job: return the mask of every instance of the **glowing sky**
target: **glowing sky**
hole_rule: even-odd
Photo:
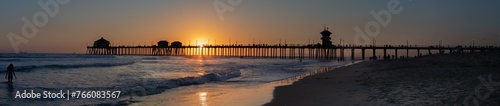
[[[355,26],[362,28],[370,21],[375,20],[370,11],[386,10],[389,0],[243,0],[239,5],[231,6],[234,10],[223,14],[224,20],[220,20],[213,4],[214,0],[80,0],[73,0],[66,4],[60,5],[59,10],[54,17],[50,17],[46,25],[38,28],[38,32],[33,38],[26,38],[28,42],[18,45],[19,51],[43,53],[84,53],[86,45],[90,45],[96,40],[103,37],[111,41],[112,45],[150,45],[160,40],[180,41],[187,45],[191,42],[194,46],[196,41],[206,43],[228,44],[230,40],[239,44],[250,44],[254,41],[269,44],[276,44],[286,39],[287,43],[302,44],[308,44],[310,38],[312,42],[318,43],[324,23],[328,26],[333,33],[332,43],[338,44],[340,39],[344,39],[346,44],[354,44]],[[476,45],[493,45],[500,46],[500,11],[500,1],[496,0],[481,1],[465,0],[401,0],[401,5],[404,9],[401,13],[392,15],[392,19],[387,27],[381,28],[379,36],[373,37],[377,41],[377,45],[389,44],[394,45],[406,44],[407,39],[411,45],[437,45],[439,40],[443,40],[443,45],[468,45],[473,39]],[[21,17],[27,17],[30,21],[36,12],[44,10],[39,6],[38,0],[1,0],[0,5],[0,52],[14,52],[12,44],[7,36],[11,32],[23,37],[21,29],[24,23]],[[51,0],[40,0],[42,3]],[[226,0],[221,1],[227,4]]]

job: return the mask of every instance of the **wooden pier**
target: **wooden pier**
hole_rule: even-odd
[[[139,55],[162,56],[206,56],[241,57],[255,57],[270,58],[293,59],[335,59],[344,60],[348,56],[352,59],[355,59],[356,55],[361,56],[361,60],[365,60],[367,56],[370,56],[370,59],[390,59],[392,54],[392,58],[409,57],[414,57],[409,54],[411,49],[418,57],[423,54],[436,54],[436,50],[438,54],[449,53],[476,52],[500,50],[500,47],[486,46],[467,46],[463,47],[459,46],[414,46],[405,46],[401,45],[397,46],[386,45],[380,46],[360,46],[340,45],[336,45],[329,47],[324,47],[317,45],[270,45],[260,44],[258,45],[218,45],[214,46],[210,45],[197,46],[159,47],[155,45],[149,46],[117,46],[99,47],[87,46],[87,54],[92,55]],[[377,52],[383,51],[382,56],[377,56]],[[398,54],[398,51],[406,51],[405,54]],[[345,55],[346,51],[350,51],[350,55]],[[366,55],[367,51],[371,51],[371,55]],[[395,51],[392,53],[388,53],[388,51]],[[356,53],[362,53],[360,54],[354,54]]]
[[[165,40],[159,41],[157,45],[145,46],[110,46],[110,42],[101,37],[101,39],[95,41],[93,46],[87,46],[87,54],[92,55],[140,55],[163,56],[212,56],[235,57],[251,57],[293,59],[297,58],[300,59],[332,59],[345,60],[346,56],[350,56],[353,61],[357,55],[360,56],[362,60],[365,60],[368,55],[366,53],[371,51],[372,55],[368,58],[371,60],[386,59],[393,59],[420,56],[427,51],[427,55],[432,54],[437,51],[438,54],[451,53],[474,52],[478,52],[496,50],[500,50],[500,47],[486,46],[441,46],[441,42],[439,45],[428,46],[406,45],[396,45],[398,46],[390,45],[366,45],[362,46],[358,45],[334,45],[331,41],[331,33],[325,25],[323,32],[320,31],[322,44],[294,45],[284,44],[283,46],[281,43],[272,45],[266,44],[250,44],[244,45],[240,44],[222,45],[214,45],[184,46],[178,41],[173,42],[169,46],[169,42]],[[401,55],[397,53],[402,50],[405,51],[406,55]],[[383,51],[382,56],[376,54],[381,51]],[[410,56],[410,50],[412,50],[414,55]],[[394,51],[394,53],[388,53],[388,51]],[[362,53],[360,54],[354,54],[356,53]]]

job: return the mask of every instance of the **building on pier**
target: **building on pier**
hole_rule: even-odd
[[[101,38],[101,39],[95,41],[93,47],[98,47],[102,48],[109,47],[110,43],[110,42],[102,37]]]
[[[163,41],[160,41],[156,44],[158,44],[158,47],[168,47],[169,43],[169,42],[165,40],[161,40]]]
[[[171,43],[171,46],[177,48],[178,48],[182,47],[182,43],[178,41],[175,41]]]
[[[330,35],[333,34],[327,29],[329,28],[325,26],[324,31],[323,30],[320,34],[323,36],[321,38],[322,42],[322,46],[325,47],[330,47],[334,46],[332,44]]]

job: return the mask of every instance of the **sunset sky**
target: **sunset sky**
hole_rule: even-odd
[[[388,0],[244,0],[238,5],[231,5],[225,0],[219,0],[234,9],[223,14],[224,20],[220,19],[213,5],[214,0],[78,0],[74,0],[59,6],[59,10],[53,17],[49,16],[47,24],[38,28],[38,33],[31,38],[27,38],[21,34],[24,23],[21,17],[26,17],[29,21],[33,21],[32,17],[39,11],[44,11],[38,3],[53,0],[1,0],[0,5],[0,53],[14,52],[13,45],[9,39],[8,34],[13,33],[27,40],[26,44],[21,42],[18,47],[20,51],[34,53],[84,53],[87,45],[91,45],[96,40],[102,37],[111,41],[112,45],[151,45],[160,40],[179,41],[188,46],[190,40],[194,46],[196,41],[206,43],[228,44],[231,39],[232,44],[237,40],[239,44],[250,44],[254,41],[269,44],[278,44],[280,39],[295,44],[308,44],[310,39],[315,43],[319,43],[321,30],[325,24],[333,32],[332,42],[337,45],[340,39],[344,39],[346,44],[353,44],[356,32],[353,28],[357,26],[363,29],[368,22],[377,20],[370,13],[370,11],[388,10]],[[443,40],[443,45],[468,45],[473,39],[476,45],[491,45],[500,46],[500,5],[500,1],[496,0],[479,1],[467,0],[400,0],[400,6],[404,9],[398,14],[392,14],[392,19],[387,27],[382,27],[378,36],[373,37],[378,45],[388,44],[393,45],[406,45],[406,39],[412,45],[437,45],[439,40]]]

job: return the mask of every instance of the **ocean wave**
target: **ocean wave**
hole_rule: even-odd
[[[145,57],[143,58],[141,59],[143,60],[160,60],[156,57]]]
[[[0,61],[7,62],[13,62],[24,61],[26,60],[18,59],[0,59]]]
[[[0,58],[115,58],[115,56],[111,55],[92,55],[74,54],[0,54]]]
[[[151,57],[153,56],[150,56],[141,58],[143,60],[171,60],[176,58],[172,58],[168,56],[159,56]]]
[[[119,90],[124,91],[125,96],[126,95],[143,96],[157,94],[165,91],[168,89],[184,86],[203,84],[212,82],[223,81],[233,78],[238,77],[241,75],[240,70],[240,68],[231,68],[227,70],[229,71],[216,73],[211,73],[196,77],[187,77],[176,79],[168,79],[170,80],[162,79],[141,79],[144,80],[140,83],[134,84],[132,84],[134,86],[128,86],[124,88],[120,87],[119,87],[115,90]],[[126,84],[131,85],[130,82]]]
[[[14,69],[14,71],[30,71],[36,69],[46,68],[51,69],[61,69],[78,68],[95,67],[107,67],[120,66],[134,64],[134,63],[132,60],[131,62],[115,63],[99,63],[81,64],[56,64],[42,65],[38,65],[20,66],[16,66]],[[3,69],[1,69],[0,72],[4,72],[7,70]]]

